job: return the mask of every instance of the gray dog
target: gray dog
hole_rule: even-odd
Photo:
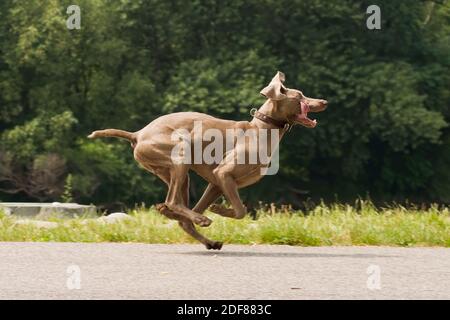
[[[142,129],[133,133],[115,129],[110,129],[95,131],[88,138],[107,137],[117,137],[129,140],[134,150],[134,157],[144,168],[156,175],[168,185],[168,191],[165,203],[157,205],[157,209],[169,218],[178,220],[181,227],[190,235],[205,245],[207,249],[215,249],[220,250],[222,246],[221,242],[209,240],[198,232],[194,227],[194,223],[203,227],[209,226],[212,221],[202,214],[208,207],[212,212],[227,217],[238,219],[244,218],[246,209],[239,196],[238,189],[255,183],[263,177],[263,168],[267,165],[258,161],[254,163],[236,163],[236,156],[241,153],[248,156],[250,152],[248,143],[233,143],[231,150],[227,150],[219,163],[189,163],[174,161],[173,151],[179,142],[172,136],[180,129],[192,136],[190,142],[194,144],[198,136],[202,137],[195,124],[200,122],[202,130],[213,129],[222,133],[222,137],[227,137],[227,129],[238,129],[244,132],[251,130],[259,132],[262,128],[269,131],[268,140],[276,139],[275,144],[271,143],[268,151],[270,155],[285,133],[295,124],[300,124],[309,128],[315,128],[316,122],[307,117],[308,112],[321,112],[327,108],[327,100],[308,98],[299,90],[287,88],[283,85],[286,77],[282,72],[278,72],[269,84],[260,92],[267,100],[253,115],[251,122],[245,121],[222,120],[202,113],[190,112],[182,112],[161,116]],[[201,198],[193,209],[189,209],[189,170],[193,170],[209,183]],[[233,209],[212,203],[223,194]],[[202,152],[206,145],[203,140],[201,144]],[[194,146],[188,150],[195,150]]]

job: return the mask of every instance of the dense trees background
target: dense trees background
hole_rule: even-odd
[[[77,0],[82,15],[81,30],[68,30],[66,9],[73,1],[1,0],[0,6],[0,199],[52,201],[71,198],[77,201],[108,205],[144,203],[150,204],[162,200],[165,190],[161,182],[138,167],[133,160],[130,145],[116,140],[89,141],[84,137],[94,129],[110,127],[136,131],[161,114],[183,110],[196,110],[225,118],[250,119],[249,109],[264,102],[258,93],[279,69],[286,73],[288,86],[302,89],[308,96],[328,98],[330,106],[326,112],[317,116],[320,125],[315,129],[295,128],[281,144],[281,172],[247,189],[243,197],[250,203],[275,201],[297,205],[308,199],[348,200],[367,195],[378,201],[450,202],[450,5],[449,1],[378,0],[382,15],[382,30],[369,31],[366,27],[366,8],[374,1],[334,0]],[[199,179],[194,179],[193,196],[198,197],[203,184]]]

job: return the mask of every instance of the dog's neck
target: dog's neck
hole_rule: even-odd
[[[269,100],[267,100],[257,111],[275,120],[284,121],[278,117],[276,113],[276,102]],[[255,117],[249,123],[255,126],[259,129],[279,129],[280,139],[284,134],[286,130],[285,129],[281,129],[277,126],[273,124],[259,119]]]

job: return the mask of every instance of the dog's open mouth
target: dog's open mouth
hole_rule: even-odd
[[[317,124],[317,120],[308,118],[308,116],[307,115],[310,110],[310,108],[308,104],[302,101],[301,103],[300,101],[300,112],[301,113],[297,114],[296,121],[302,125],[309,128],[314,128]]]

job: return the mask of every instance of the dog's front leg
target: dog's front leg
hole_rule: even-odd
[[[192,210],[196,212],[201,214],[213,203],[217,200],[222,193],[221,188],[211,183],[209,183],[204,192],[201,198],[197,203]]]
[[[242,219],[246,215],[247,211],[240,198],[238,191],[238,186],[234,178],[231,173],[234,168],[234,164],[226,164],[220,165],[214,170],[214,175],[223,193],[226,198],[230,203],[234,211],[233,215],[230,214],[231,212],[224,214],[223,210],[227,210],[228,209],[219,210],[219,214],[229,217],[232,217],[238,219]]]

